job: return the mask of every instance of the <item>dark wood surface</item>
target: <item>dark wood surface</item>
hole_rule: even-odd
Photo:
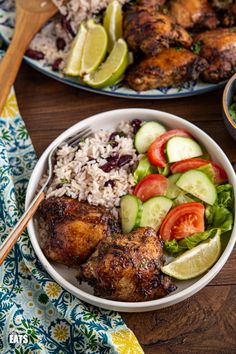
[[[104,111],[120,108],[137,107],[157,109],[169,112],[185,118],[198,126],[210,135],[221,147],[236,167],[236,144],[226,131],[221,115],[221,104],[222,90],[193,97],[168,100],[136,101],[93,94],[70,87],[46,77],[23,64],[15,86],[20,110],[28,129],[38,156],[40,155],[52,140],[68,127],[89,116]],[[236,249],[216,278],[206,287],[197,294],[181,303],[166,309],[146,313],[128,314],[121,314],[128,326],[133,330],[140,342],[146,354],[162,354],[166,353],[185,354],[195,353],[206,354],[236,353]]]

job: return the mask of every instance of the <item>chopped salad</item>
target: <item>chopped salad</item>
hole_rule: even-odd
[[[209,241],[216,236],[222,240],[227,233],[232,230],[234,203],[233,187],[228,180],[227,174],[221,166],[212,161],[205,149],[189,132],[182,129],[176,129],[168,130],[162,125],[157,122],[140,122],[134,138],[134,145],[139,156],[139,161],[133,175],[136,184],[132,194],[122,196],[120,204],[120,213],[123,232],[128,233],[138,227],[153,227],[163,241],[165,252],[172,257],[180,257],[189,250],[196,249],[196,253],[200,254],[196,247]],[[209,260],[208,269],[214,264],[217,259]],[[199,270],[195,275],[201,274]]]

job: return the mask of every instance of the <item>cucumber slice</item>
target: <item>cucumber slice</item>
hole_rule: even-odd
[[[121,210],[121,218],[122,230],[125,234],[129,232],[135,228],[139,227],[140,222],[142,213],[142,203],[140,199],[135,196],[131,195],[126,195],[121,198],[120,206]]]
[[[202,150],[200,146],[197,142],[190,138],[186,137],[179,137],[178,136],[171,138],[167,143],[166,150],[167,156],[170,163],[179,161],[184,160],[189,158],[198,157],[202,155],[203,154]]]
[[[183,173],[178,173],[180,172],[176,173],[175,173],[168,177],[169,182],[173,184],[177,184],[176,183],[182,174]]]
[[[157,232],[162,222],[169,211],[172,205],[172,201],[169,199],[165,197],[155,197],[148,200],[148,201],[143,204],[143,210],[140,225],[142,227],[153,227]]]
[[[136,184],[142,179],[146,176],[152,173],[152,166],[149,161],[147,157],[148,156],[143,156],[140,160],[138,165],[134,173],[134,180]]]
[[[166,132],[166,129],[160,124],[156,122],[148,122],[144,124],[143,124],[136,134],[134,142],[136,150],[140,153],[145,153],[148,149],[152,142],[160,135]]]
[[[187,203],[194,202],[195,202],[195,200],[191,198],[186,194],[184,192],[180,192],[180,194],[173,200],[174,206],[176,206]]]
[[[171,199],[175,199],[181,193],[181,189],[176,186],[176,183],[178,179],[179,179],[182,174],[180,173],[176,173],[168,177],[168,187],[166,195],[167,198]]]
[[[205,202],[208,204],[213,205],[215,202],[217,198],[217,194],[216,189],[214,185],[207,176],[206,174],[198,170],[194,169],[186,172],[180,177],[176,184],[180,188],[196,197]]]

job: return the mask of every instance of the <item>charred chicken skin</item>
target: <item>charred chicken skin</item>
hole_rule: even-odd
[[[201,28],[212,29],[216,28],[219,22],[217,18],[216,14],[213,8],[207,0],[172,0],[170,3],[170,13],[177,23],[183,27],[187,29],[192,28],[196,26]]]
[[[130,49],[134,51],[142,50],[147,55],[154,55],[162,51],[163,49],[168,48],[172,45],[181,45],[188,48],[192,43],[192,39],[190,35],[168,15],[155,11],[151,8],[145,8],[145,6],[140,7],[131,5],[125,13],[124,20],[124,38],[126,39]]]
[[[208,61],[209,65],[203,72],[201,76],[205,81],[215,83],[228,78],[236,71],[236,26],[231,28],[220,28],[215,30],[207,31],[203,33],[196,35],[194,39],[194,43],[198,45],[200,50],[199,55],[204,58]]]
[[[156,10],[156,11],[160,9],[160,7],[164,5],[166,1],[167,0],[139,0],[138,2],[137,0],[137,5],[140,9],[142,8],[148,10],[152,10],[150,11]]]
[[[114,232],[118,232],[119,228],[116,222],[108,210],[102,207],[92,206],[85,202],[79,202],[78,200],[66,197],[51,197],[42,204],[40,211],[48,227],[49,233],[48,237],[43,247],[44,254],[50,260],[68,265],[77,265],[82,263],[88,259],[94,251],[99,241],[108,236]]]
[[[107,237],[99,243],[95,252],[86,263],[80,266],[79,280],[87,282],[94,287],[95,295],[109,299],[123,301],[144,301],[151,300],[162,297],[175,290],[177,288],[171,282],[170,278],[161,273],[160,268],[163,263],[163,247],[161,242],[155,231],[150,228],[140,228],[128,234],[119,234]]]
[[[190,51],[182,48],[182,49],[169,48],[154,56],[144,59],[139,63],[132,66],[128,72],[126,79],[130,87],[137,91],[141,91],[158,88],[174,86],[173,87],[179,86],[185,82],[197,80],[201,72],[207,67],[207,63],[205,59],[201,58]]]

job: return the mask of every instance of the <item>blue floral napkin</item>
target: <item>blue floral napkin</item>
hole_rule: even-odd
[[[31,245],[27,232],[24,232],[0,269],[0,353],[30,354],[41,353],[70,354],[79,353],[83,354],[88,353],[94,354],[99,353],[135,354],[144,353],[132,331],[127,328],[119,314],[94,307],[82,302],[60,287],[46,272],[37,258]],[[13,88],[0,118],[0,240],[4,240],[23,212],[25,196],[28,181],[36,162],[36,156],[29,136],[19,112]]]

